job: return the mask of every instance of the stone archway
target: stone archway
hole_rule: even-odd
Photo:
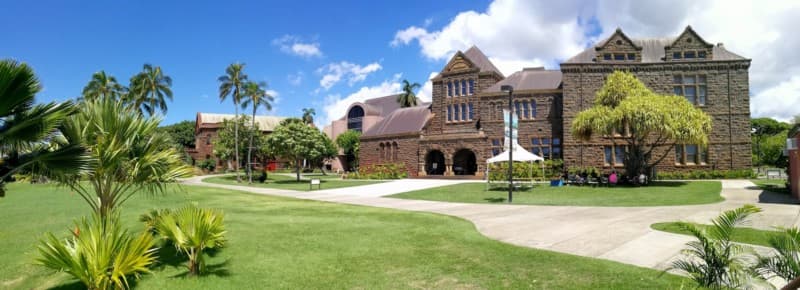
[[[477,171],[477,162],[475,153],[469,149],[462,149],[457,151],[453,155],[453,173],[456,175],[474,175]]]
[[[445,162],[445,155],[441,151],[437,150],[432,150],[427,153],[425,160],[425,170],[427,175],[444,175],[446,167]]]

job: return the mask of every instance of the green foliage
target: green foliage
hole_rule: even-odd
[[[585,173],[590,176],[595,175],[599,175],[603,172],[594,167],[590,166],[583,166],[585,167],[577,166],[573,166],[568,169],[568,173],[572,175],[573,174],[581,174]]]
[[[106,72],[101,70],[101,71],[94,73],[89,83],[84,88],[82,92],[82,99],[89,100],[93,100],[109,98],[115,100],[119,100],[127,94],[127,88],[117,82],[116,78],[110,75],[106,74]]]
[[[300,181],[300,163],[304,159],[314,162],[334,157],[336,153],[329,138],[317,129],[306,124],[299,119],[290,118],[283,121],[275,129],[266,139],[266,145],[264,150],[278,156],[286,158],[295,161],[297,171],[296,180]]]
[[[173,244],[178,250],[189,258],[187,267],[190,274],[195,275],[202,274],[205,269],[205,263],[204,252],[209,249],[217,249],[223,247],[225,243],[225,238],[224,215],[222,211],[216,210],[198,208],[191,205],[159,216],[154,224],[159,235]]]
[[[711,130],[711,117],[681,96],[664,96],[653,93],[631,73],[616,71],[609,75],[604,85],[597,94],[594,107],[579,113],[573,121],[571,129],[575,138],[589,141],[596,134],[607,136],[618,134],[625,134],[613,140],[627,146],[624,161],[626,173],[632,175],[641,172],[649,172],[653,165],[667,155],[669,151],[660,156],[652,156],[655,148],[676,144],[699,144],[704,145],[708,143],[708,134]],[[616,132],[623,128],[625,132]]]
[[[198,167],[209,172],[213,172],[215,170],[216,166],[216,161],[212,159],[205,159],[198,164]]]
[[[352,130],[347,130],[336,137],[335,144],[342,150],[344,154],[351,154],[354,158],[352,164],[348,165],[353,168],[358,168],[359,161],[360,141],[361,132],[356,131]]]
[[[238,116],[239,107],[244,95],[244,86],[248,81],[248,77],[243,71],[245,64],[241,63],[233,63],[226,68],[225,75],[220,76],[218,79],[219,83],[219,98],[221,102],[225,101],[228,96],[231,95],[235,110],[235,115]],[[233,150],[230,152],[235,162],[234,169],[236,173],[237,181],[240,181],[239,174],[239,156],[242,154],[240,153],[239,122],[234,123],[233,146]],[[222,158],[229,160],[232,158]]]
[[[302,119],[306,124],[313,124],[315,113],[316,115],[315,109],[311,108],[303,108],[302,111],[303,112]]]
[[[563,170],[563,162],[560,158],[553,160],[544,160],[544,173],[543,171],[542,164],[538,162],[533,163],[527,162],[514,162],[513,173],[513,177],[516,179],[538,179],[542,180],[560,177]],[[508,181],[508,162],[497,162],[489,164],[489,180],[494,181]]]
[[[146,118],[133,108],[111,100],[85,101],[79,114],[72,116],[64,125],[63,133],[72,140],[80,140],[93,160],[85,170],[77,173],[53,174],[54,179],[68,186],[88,203],[94,211],[105,217],[134,194],[139,193],[161,193],[165,191],[166,185],[192,173],[192,169],[183,163],[181,153],[169,146],[170,142],[167,135],[156,133],[160,118],[154,117]]]
[[[182,149],[185,147],[195,147],[195,121],[186,120],[170,125],[158,127],[158,131],[162,133],[167,134],[171,139],[174,147]]]
[[[741,226],[751,214],[759,213],[761,209],[751,205],[746,205],[740,208],[726,211],[712,221],[713,225],[709,227],[702,227],[692,223],[680,223],[681,227],[687,231],[698,240],[687,243],[688,248],[682,251],[688,257],[677,260],[672,263],[670,270],[678,270],[683,272],[696,282],[698,286],[713,289],[735,289],[748,288],[764,282],[758,274],[750,268],[751,258],[750,249],[733,242],[732,238],[737,226]]]
[[[173,95],[171,88],[172,84],[172,79],[168,76],[164,74],[160,66],[154,66],[150,64],[143,64],[143,71],[133,76],[130,81],[130,91],[125,98],[125,101],[142,114],[146,112],[152,117],[158,109],[162,114],[166,114],[167,110],[166,99],[172,101]]]
[[[259,157],[267,154],[264,146],[266,138],[257,127],[257,122],[255,128],[251,123],[249,116],[241,115],[237,118],[224,120],[216,138],[212,141],[214,145],[214,155],[223,160],[230,160],[235,159],[236,153],[235,151],[238,147],[239,151],[237,154],[246,156],[248,152],[250,138],[253,137],[254,156]]]
[[[693,170],[681,172],[657,172],[657,180],[676,180],[699,179],[747,179],[756,178],[756,174],[750,169],[742,169],[738,170]]]
[[[129,277],[138,278],[141,274],[151,272],[147,269],[156,259],[152,236],[145,232],[136,236],[129,234],[127,230],[122,229],[118,216],[114,215],[104,218],[95,214],[90,222],[85,218],[76,223],[76,227],[70,238],[61,240],[49,232],[38,248],[40,256],[37,260],[39,264],[56,271],[66,273],[81,281],[89,289],[125,289],[130,288]]]
[[[253,132],[248,137],[249,142],[247,148],[247,159],[246,166],[248,177],[248,182],[252,184],[252,167],[250,163],[253,159],[253,148],[262,146],[255,146],[254,139],[262,139],[261,133],[256,123],[256,115],[258,107],[264,107],[267,111],[271,111],[274,97],[268,94],[266,89],[268,85],[264,82],[259,83],[250,81],[245,83],[244,90],[245,98],[242,103],[242,108],[246,109],[248,105],[252,105],[252,122],[250,128]]]
[[[407,177],[407,171],[404,163],[384,163],[361,167],[356,174],[355,178],[368,179],[401,179]]]
[[[268,176],[266,170],[262,170],[261,173],[258,178],[259,183],[265,183],[268,178]]]
[[[11,60],[1,60],[0,65],[0,198],[5,195],[5,180],[18,171],[23,169],[45,173],[74,173],[86,168],[88,161],[84,148],[75,140],[69,139],[59,133],[63,123],[77,110],[71,102],[39,104],[34,106],[35,96],[41,89],[41,85],[33,71],[28,65]]]
[[[404,92],[397,96],[397,101],[400,105],[403,108],[417,106],[418,102],[414,90],[422,86],[418,83],[411,83],[407,80],[403,80],[402,91]]]
[[[800,278],[800,229],[796,228],[784,228],[779,234],[770,238],[769,241],[770,246],[775,249],[776,254],[769,256],[759,256],[759,262],[757,266],[758,271],[767,277],[775,276],[780,277],[787,281],[792,281]]]
[[[756,118],[751,120],[751,128],[752,148],[753,152],[752,156],[754,164],[782,167],[786,166],[786,159],[782,154],[787,136],[792,125],[769,118]]]

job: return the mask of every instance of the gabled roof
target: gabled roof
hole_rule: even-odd
[[[338,120],[345,120],[347,117],[347,112],[349,112],[352,107],[356,106],[360,106],[364,110],[365,116],[382,116],[387,115],[396,110],[401,108],[400,104],[397,102],[397,98],[401,95],[399,94],[394,94],[381,97],[369,99],[362,102],[356,102],[350,105],[344,116],[343,116]]]
[[[621,28],[617,28],[613,34],[596,45],[595,48],[597,50],[601,49],[607,45],[610,40],[614,38],[614,36],[620,36],[630,44],[634,46],[634,48],[639,49],[641,49],[641,46],[637,45],[636,42],[635,42],[624,33],[622,32]]]
[[[432,114],[430,111],[429,106],[415,106],[417,107],[402,108],[394,111],[372,127],[361,135],[364,137],[419,132],[424,128]]]
[[[678,37],[673,40],[673,42],[666,46],[670,47],[676,44],[675,43],[685,35],[687,34],[691,34],[702,42],[704,46],[708,47],[709,48],[714,46],[710,43],[704,40],[700,35],[695,32],[691,26],[692,25],[687,25],[687,26],[684,30]]]
[[[224,120],[230,120],[235,118],[235,114],[219,114],[198,112],[196,119],[196,128],[219,128]],[[268,116],[256,116],[255,120],[258,127],[261,131],[268,132],[274,131],[275,127],[277,127],[282,120],[286,119],[286,117]]]
[[[465,53],[464,51],[464,56],[468,58],[473,64],[479,68],[481,72],[494,72],[498,74],[498,75],[502,77],[504,76],[500,71],[488,58],[477,46],[473,45],[473,46],[469,48]]]
[[[562,74],[560,70],[546,70],[542,67],[537,67],[535,68],[525,68],[521,71],[516,72],[485,90],[485,92],[492,93],[501,92],[501,86],[506,85],[513,85],[514,91],[533,90],[546,90],[559,89],[562,81]]]

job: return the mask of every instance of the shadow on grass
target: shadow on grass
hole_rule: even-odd
[[[220,263],[214,264],[206,264],[205,269],[202,273],[198,275],[199,277],[210,276],[223,277],[227,277],[231,275],[230,271],[227,268],[228,263],[229,265],[230,259],[228,259]],[[188,270],[187,271],[170,277],[174,278],[179,278],[192,277]]]
[[[506,201],[506,198],[485,198],[484,200],[491,203],[501,203]]]
[[[73,290],[86,289],[86,287],[82,282],[78,281],[75,281],[70,283],[66,284],[59,285],[48,289],[52,290]],[[131,283],[133,279],[132,279],[128,281]]]

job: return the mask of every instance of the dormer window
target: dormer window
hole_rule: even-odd
[[[611,59],[611,54],[609,53],[607,53],[603,55],[604,60],[611,60],[612,58]]]
[[[614,54],[614,60],[617,61],[624,61],[625,59],[625,54]]]
[[[684,58],[687,59],[694,59],[695,57],[696,56],[694,51],[688,51],[684,52]]]
[[[632,61],[636,59],[636,57],[635,53],[628,53],[627,58],[630,61]]]
[[[705,59],[706,57],[706,52],[704,51],[698,51],[697,53],[697,57],[701,59]]]
[[[673,55],[673,59],[681,59],[682,57],[682,53],[680,52],[674,52]]]

